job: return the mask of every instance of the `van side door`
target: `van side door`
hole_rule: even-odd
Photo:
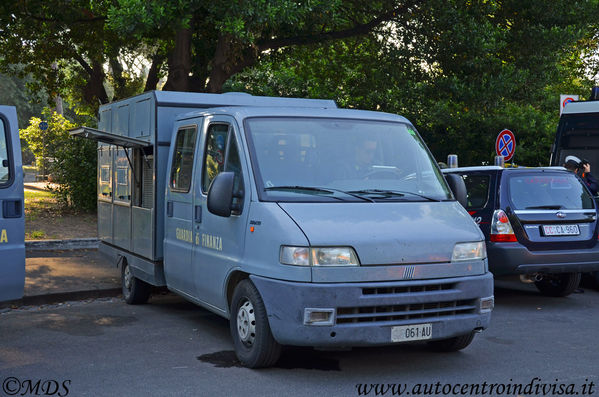
[[[193,233],[194,202],[193,198],[194,190],[194,166],[197,162],[195,157],[200,139],[200,133],[202,126],[202,119],[197,119],[192,122],[186,122],[178,127],[172,139],[167,172],[166,203],[164,249],[164,270],[167,286],[189,297],[195,297],[194,289],[192,263],[192,250],[194,242]]]
[[[23,176],[20,143],[18,133],[18,124],[16,111],[14,107],[0,106],[0,259],[0,301],[19,299],[23,296],[25,275],[25,253],[24,236],[25,232]]]
[[[195,216],[194,226],[198,241],[194,247],[193,258],[196,286],[200,299],[207,305],[220,311],[226,311],[225,283],[227,275],[232,268],[239,267],[244,250],[246,228],[248,224],[249,202],[249,191],[246,187],[249,179],[242,143],[238,128],[233,118],[224,116],[216,116],[208,120],[205,134],[204,153],[201,168],[202,172],[196,178],[194,203],[201,216]],[[234,188],[236,192],[243,192],[243,198],[235,198],[234,203],[239,208],[229,217],[221,217],[209,212],[207,206],[207,196],[211,183],[218,173],[228,170],[235,173]]]

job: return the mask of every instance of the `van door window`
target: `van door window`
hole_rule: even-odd
[[[170,178],[170,185],[172,191],[188,193],[191,185],[193,167],[193,163],[197,131],[196,126],[181,128],[177,133]]]
[[[204,167],[202,185],[202,189],[203,193],[207,193],[209,187],[212,181],[218,174],[224,170],[225,160],[225,152],[228,136],[229,126],[225,124],[212,124],[208,128],[204,161]]]
[[[237,144],[233,132],[228,125],[220,124],[215,124],[210,126],[208,130],[207,139],[202,186],[203,193],[207,193],[213,179],[222,171],[232,172],[235,174],[234,187],[235,192],[243,191],[244,187],[243,183],[241,163]],[[238,198],[234,198],[233,203],[236,208],[242,208],[242,199]]]
[[[10,172],[9,166],[8,151],[8,141],[4,125],[4,121],[0,120],[0,186],[7,184],[11,177]]]

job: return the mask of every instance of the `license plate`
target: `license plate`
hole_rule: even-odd
[[[391,332],[391,342],[400,342],[421,340],[432,339],[432,323],[427,323],[425,324],[419,324],[403,326],[396,326],[392,327]]]
[[[555,236],[574,235],[578,235],[580,234],[578,225],[543,225],[543,231],[545,236]]]

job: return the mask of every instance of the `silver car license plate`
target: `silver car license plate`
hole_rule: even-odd
[[[424,324],[418,324],[403,326],[395,326],[391,328],[391,342],[401,342],[421,340],[432,339],[432,323],[426,323]]]
[[[545,236],[558,236],[575,235],[579,235],[580,233],[578,225],[543,225],[543,231]]]

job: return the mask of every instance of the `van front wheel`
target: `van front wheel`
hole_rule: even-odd
[[[451,338],[433,341],[429,342],[429,346],[433,349],[437,351],[448,352],[455,352],[463,349],[470,345],[474,338],[475,332],[473,331],[470,333]]]
[[[123,297],[126,303],[131,304],[143,304],[148,301],[151,291],[151,286],[143,281],[133,276],[131,269],[127,261],[123,260],[121,276]]]
[[[258,291],[251,281],[246,279],[240,282],[235,289],[230,307],[230,329],[237,357],[244,366],[251,368],[269,367],[277,362],[281,353],[281,346],[273,339],[263,301]]]

